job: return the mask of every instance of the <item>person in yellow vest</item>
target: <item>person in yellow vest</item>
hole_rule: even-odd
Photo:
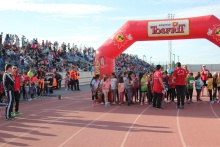
[[[75,76],[75,86],[74,84],[75,90],[79,90],[80,92],[79,85],[79,75],[80,77],[78,70],[77,72],[78,67],[77,66],[74,68]]]

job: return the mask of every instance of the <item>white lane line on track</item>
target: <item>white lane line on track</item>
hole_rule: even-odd
[[[9,143],[16,140],[17,139],[18,139],[26,135],[27,134],[28,134],[42,127],[54,122],[67,116],[77,111],[81,111],[87,109],[87,108],[91,108],[91,106],[90,106],[77,110],[73,110],[73,112],[71,112],[61,117],[59,117],[48,122],[41,125],[37,127],[35,127],[32,129],[28,131],[27,132],[20,135],[14,138],[9,141],[6,142],[1,145],[0,146],[1,147],[8,144]]]
[[[150,106],[149,106],[143,110],[134,121],[127,132],[121,144],[121,147],[125,147],[124,146],[129,134],[131,131],[133,127],[141,116],[149,107],[150,109]]]
[[[186,144],[184,140],[180,126],[179,115],[179,111],[180,111],[178,108],[177,115],[177,125],[178,131],[182,145],[184,146],[182,147],[186,147]]]
[[[75,102],[71,103],[69,103],[61,106],[55,107],[55,108],[42,111],[41,111],[37,113],[32,113],[35,115],[43,113],[48,111],[55,110],[58,108],[60,108],[70,105],[74,104]],[[29,116],[25,117],[16,118],[16,122],[18,120],[28,119],[26,118],[30,117],[30,114]],[[9,122],[5,122],[7,123],[0,124],[0,127],[5,125],[8,124],[12,123],[15,121],[11,121]],[[77,103],[79,103],[78,101]]]
[[[61,147],[63,146],[73,138],[76,136],[85,129],[99,119],[109,113],[115,110],[121,106],[117,106],[117,107],[103,114],[94,120],[92,121],[88,124],[75,133],[71,136],[65,141],[60,145],[58,146]]]
[[[212,112],[218,120],[219,122],[220,120],[220,118],[219,117],[214,110],[211,104],[210,103],[210,107],[212,111]]]

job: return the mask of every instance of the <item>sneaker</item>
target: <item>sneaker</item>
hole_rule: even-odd
[[[200,98],[198,101],[202,101]]]
[[[190,100],[190,103],[194,103],[194,101]]]
[[[140,105],[142,106],[143,105],[142,101]]]
[[[11,121],[15,120],[14,119],[14,117],[9,117],[7,118],[6,119],[6,120]]]
[[[176,109],[180,109],[180,106],[176,106]]]
[[[68,91],[68,89],[65,90]]]
[[[17,116],[21,116],[22,114],[22,112],[19,112],[19,111],[14,114]]]
[[[181,109],[184,109],[184,106],[181,106]]]
[[[32,101],[32,98],[31,98],[27,100],[30,101],[28,102]]]
[[[11,112],[11,116],[14,117],[15,117],[16,114],[13,112]]]
[[[108,107],[108,105],[109,104],[105,103],[105,107]]]
[[[104,103],[105,102],[101,102],[102,106]]]
[[[214,101],[211,101],[211,104],[214,104]]]

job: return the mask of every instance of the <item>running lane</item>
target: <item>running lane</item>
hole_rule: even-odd
[[[181,147],[182,145],[180,137],[179,138],[177,123],[176,118],[176,114],[177,110],[175,110],[175,104],[166,104],[168,105],[163,105],[164,110],[156,110],[155,108],[151,107],[140,116],[140,117],[134,125],[127,134],[121,144],[121,147],[128,147],[141,146],[145,147],[149,145],[151,147]]]
[[[179,111],[179,119],[180,127],[184,141],[186,145],[187,146],[198,147],[196,146],[213,147],[219,147],[220,145],[220,138],[219,134],[220,130],[220,126],[219,128],[220,123],[219,121],[213,113],[211,107],[209,106],[211,105],[206,102],[199,102],[201,103],[190,104],[189,108],[182,110]],[[219,111],[220,109],[214,108],[214,109]]]

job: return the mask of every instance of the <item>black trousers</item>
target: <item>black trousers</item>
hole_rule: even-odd
[[[194,89],[188,89],[188,97],[187,101],[188,99],[192,100],[193,90]]]
[[[76,84],[75,80],[72,79],[70,80],[71,90],[73,90],[73,86],[76,91]]]
[[[162,94],[163,93],[158,93],[154,92],[153,106],[153,107],[160,108],[161,108]]]
[[[213,91],[209,89],[208,92],[209,92],[210,100],[211,101],[213,101],[212,92]]]
[[[174,101],[175,93],[175,88],[170,88],[169,91],[170,91],[169,96],[170,96],[170,100],[173,102]],[[168,100],[168,97],[167,98]]]
[[[7,102],[6,105],[5,117],[8,118],[12,117],[11,116],[11,113],[13,108],[14,96],[14,91],[13,90],[11,91],[6,91]]]
[[[20,96],[20,92],[18,91],[14,91],[14,95],[15,105],[15,112],[18,112],[19,110],[19,106]],[[12,107],[13,107],[13,106],[12,105]],[[13,112],[13,109],[12,110]]]
[[[55,79],[57,80],[57,84],[56,89],[60,89],[61,87],[61,82],[62,80]]]
[[[213,92],[213,99],[216,99],[217,97],[217,87],[214,87]]]
[[[75,86],[76,84],[75,90],[80,90],[79,87],[79,79],[76,79],[75,82]]]
[[[180,102],[182,107],[183,106],[184,106],[185,91],[185,86],[181,85],[176,85],[177,97],[177,106],[180,107]]]
[[[197,95],[197,102],[200,98],[201,89],[196,89]]]

